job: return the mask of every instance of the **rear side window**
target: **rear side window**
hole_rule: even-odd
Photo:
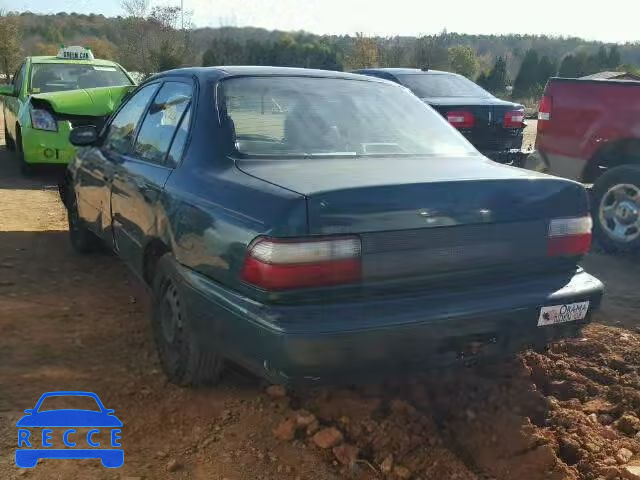
[[[192,87],[188,84],[176,82],[165,82],[150,106],[137,138],[134,149],[134,154],[144,160],[163,165],[175,133],[181,123],[184,114],[190,105],[192,93]]]
[[[157,90],[159,84],[150,84],[138,90],[118,112],[109,126],[109,130],[106,138],[105,145],[107,148],[118,153],[125,154],[130,153],[136,129],[142,117],[149,102]]]

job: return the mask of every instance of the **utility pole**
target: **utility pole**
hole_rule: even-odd
[[[184,0],[181,0],[181,18],[182,30],[184,31],[185,26],[184,23]]]

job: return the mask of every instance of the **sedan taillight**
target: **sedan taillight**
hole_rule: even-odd
[[[447,114],[447,119],[451,125],[457,128],[463,129],[468,128],[473,128],[475,123],[475,118],[472,112],[468,111],[448,111]]]
[[[577,256],[587,254],[591,246],[592,230],[592,220],[590,216],[554,219],[549,223],[548,242],[548,256]]]
[[[524,110],[520,109],[518,110],[514,110],[506,112],[503,119],[503,128],[524,128]]]
[[[333,237],[298,239],[280,239],[265,237],[259,237],[250,244],[240,276],[245,282],[267,290],[283,290],[353,283],[361,280],[361,243],[359,237]]]

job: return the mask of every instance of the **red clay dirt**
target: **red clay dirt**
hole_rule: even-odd
[[[435,371],[344,388],[310,389],[293,393],[277,388],[266,391],[263,383],[233,370],[218,387],[209,389],[182,389],[167,383],[159,369],[149,329],[147,292],[114,256],[106,255],[79,256],[71,252],[67,239],[65,214],[50,175],[27,181],[19,176],[13,156],[0,150],[0,479],[188,479],[239,480],[296,479],[531,480],[597,480],[632,479],[636,458],[640,458],[640,345],[637,286],[640,276],[637,259],[591,254],[584,265],[607,282],[608,296],[598,323],[586,329],[583,339],[556,344],[545,354],[530,352],[498,364]],[[42,460],[35,469],[17,469],[13,457],[17,442],[16,422],[42,393],[53,390],[87,390],[96,392],[123,422],[122,439],[126,462],[121,469],[104,469],[98,460]]]

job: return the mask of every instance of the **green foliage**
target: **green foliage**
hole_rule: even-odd
[[[582,50],[572,54],[566,55],[563,59],[560,66],[558,75],[561,77],[572,78],[577,78],[606,70],[615,70],[620,66],[621,60],[621,55],[617,46],[613,45],[607,53],[606,46],[601,46],[596,53],[590,54]]]
[[[54,54],[60,43],[92,46],[97,57],[113,58],[130,70],[148,73],[175,66],[191,64],[219,65],[230,64],[270,64],[333,69],[352,68],[359,66],[406,67],[427,67],[435,69],[453,70],[472,77],[478,71],[480,81],[495,84],[496,75],[490,75],[499,57],[506,66],[504,76],[517,80],[527,51],[535,50],[539,58],[539,75],[531,90],[536,91],[556,69],[555,59],[562,59],[559,72],[567,76],[580,76],[602,70],[613,70],[623,64],[640,65],[640,42],[610,47],[577,38],[527,35],[471,35],[445,32],[418,37],[407,36],[381,37],[348,36],[320,36],[301,32],[287,33],[251,27],[192,28],[188,23],[185,33],[181,31],[181,17],[175,7],[150,8],[151,0],[122,0],[126,15],[113,18],[62,12],[54,15],[38,15],[27,12],[12,15],[22,36],[10,36],[17,39],[18,49],[8,48],[0,41],[0,50],[16,52],[20,55]],[[478,63],[474,71],[470,51]],[[9,59],[9,64],[17,60]]]
[[[505,92],[506,88],[510,81],[507,72],[507,63],[504,57],[500,56],[497,59],[493,67],[486,73],[481,73],[476,82],[484,88],[495,94],[502,94]]]
[[[352,46],[346,60],[347,69],[353,70],[363,68],[369,68],[379,66],[378,56],[379,58],[378,45],[375,39],[371,37],[368,37],[359,32],[353,40]]]
[[[479,66],[479,62],[476,53],[471,47],[458,45],[449,48],[449,63],[451,70],[464,76],[471,79],[475,77]]]
[[[557,66],[556,62],[552,60],[547,56],[543,56],[540,60],[538,67],[537,76],[537,81],[538,85],[544,87],[549,79],[550,78],[556,75],[557,70]]]
[[[260,42],[256,40],[248,40],[242,43],[229,37],[216,38],[210,44],[209,48],[203,53],[202,66],[227,65],[271,65],[295,67],[318,68],[332,70],[341,70],[343,65],[339,62],[336,49],[322,37],[315,37],[304,34],[282,34],[278,39],[272,42]]]
[[[513,95],[517,98],[521,98],[532,95],[534,89],[538,88],[539,80],[539,72],[540,62],[537,51],[533,49],[529,49],[525,55],[519,71],[513,85]]]
[[[414,65],[419,68],[439,69],[446,70],[449,66],[448,40],[446,30],[437,36],[423,36],[415,40],[414,55]]]
[[[21,60],[21,34],[18,17],[14,15],[5,15],[0,11],[0,69],[7,78],[15,72]]]

